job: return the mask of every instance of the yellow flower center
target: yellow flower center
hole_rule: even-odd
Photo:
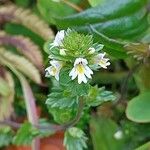
[[[52,72],[54,76],[57,72],[57,69],[54,67],[53,66],[52,71]]]
[[[99,64],[105,65],[105,61],[101,60],[100,59]]]
[[[82,64],[78,64],[76,67],[77,71],[81,74],[83,74],[85,70]]]

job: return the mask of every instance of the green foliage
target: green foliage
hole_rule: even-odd
[[[37,6],[40,12],[44,18],[46,20],[50,23],[54,23],[56,21],[52,18],[54,18],[58,16],[62,17],[75,13],[75,10],[70,7],[63,2],[54,2],[51,0],[39,0],[37,4]],[[69,0],[74,3],[78,3],[81,1],[79,0]]]
[[[93,37],[92,35],[88,35],[80,34],[74,30],[68,29],[66,32],[65,36],[62,42],[62,45],[64,46],[52,47],[51,41],[49,41],[45,44],[44,48],[45,52],[47,52],[50,56],[50,58],[66,62],[68,66],[75,61],[75,59],[80,57],[83,58],[87,58],[85,59],[90,60],[94,55],[98,54],[98,52],[102,51],[102,50],[104,46],[102,44],[94,43],[93,42]],[[97,50],[96,51],[93,55],[90,55],[88,49],[92,47],[93,47]],[[60,54],[60,49],[65,49],[65,51],[66,55],[64,56]]]
[[[85,149],[106,150],[128,150],[137,148],[137,150],[149,150],[150,145],[148,141],[150,136],[150,128],[149,124],[150,120],[150,104],[149,100],[150,94],[150,83],[149,81],[150,71],[149,32],[149,0],[61,0],[57,3],[52,0],[38,0],[35,6],[35,0],[13,0],[15,4],[25,7],[32,8],[36,11],[37,15],[35,15],[29,10],[23,9],[12,4],[4,6],[0,1],[0,28],[10,35],[0,31],[0,44],[3,48],[0,48],[0,115],[1,123],[5,118],[9,120],[10,115],[20,117],[24,117],[28,113],[30,123],[24,123],[16,133],[7,127],[0,129],[0,146],[3,150],[8,144],[22,145],[29,145],[37,137],[41,138],[50,136],[55,133],[55,130],[62,128],[66,129],[64,141],[67,150],[81,150]],[[58,66],[59,81],[54,80],[50,81],[43,81],[44,75],[42,56],[46,64],[49,60],[45,54],[42,55],[37,47],[43,48],[43,44],[46,40],[50,40],[44,46],[45,53],[48,53],[50,59],[59,62],[54,69],[54,73]],[[32,107],[35,99],[31,90],[37,98],[36,102],[41,110],[40,115],[46,117],[48,112],[53,116],[52,120],[58,124],[56,126],[45,119],[39,119],[39,125],[36,121],[36,109]],[[107,70],[96,62],[98,54],[104,54],[103,51],[108,53],[111,65]],[[75,71],[81,72],[82,68],[86,70],[88,66],[94,73],[84,74],[88,82],[80,83],[78,79],[80,72],[74,79]],[[53,32],[57,32],[57,29],[65,29],[65,36],[61,42],[59,37],[54,39],[52,44]],[[19,107],[18,102],[23,100],[23,94],[27,103],[22,103],[23,107],[20,108],[19,113],[16,113]],[[78,58],[87,60],[87,65],[83,66],[84,62],[74,63]],[[52,32],[50,26],[42,21],[39,16],[39,12],[46,21],[52,26],[53,30]],[[98,68],[102,70],[96,75],[95,82],[90,82]],[[115,93],[117,91],[121,98],[115,103],[116,96],[111,90]],[[90,137],[88,143],[84,132],[78,128],[82,128]],[[14,97],[14,92],[16,93],[14,111],[12,106]],[[43,98],[50,91],[46,102],[46,107]],[[6,69],[11,70],[17,77],[12,76]],[[45,86],[39,86],[32,84],[32,81]],[[50,69],[49,76],[53,76]],[[31,41],[23,36],[30,37]],[[24,92],[21,92],[20,83]],[[50,61],[50,67],[54,67]],[[128,118],[128,120],[125,115],[125,110]],[[39,52],[34,52],[36,48]],[[27,82],[25,76],[29,78]],[[90,48],[94,49],[92,53]],[[14,88],[14,80],[16,84]],[[103,83],[107,83],[106,87]],[[36,125],[32,125],[34,121]],[[72,71],[73,68],[77,70]],[[71,70],[73,75],[70,74]]]
[[[67,150],[84,150],[82,149],[87,148],[86,142],[87,138],[82,130],[78,128],[74,127],[71,128],[70,128],[65,132],[64,145],[66,146]]]
[[[93,46],[93,37],[90,35],[88,35],[80,34],[75,31],[68,31],[67,36],[64,38],[63,43],[64,46],[67,51],[67,54],[72,57],[82,57],[86,55],[88,55],[88,51],[87,50],[91,47]]]
[[[39,135],[39,130],[38,132],[37,128],[33,127],[30,123],[26,122],[28,123],[24,123],[21,127],[17,132],[17,133],[14,138],[13,141],[14,144],[17,145],[30,145],[32,141],[35,137]]]
[[[136,150],[149,150],[150,146],[150,142],[147,142],[147,143],[135,149]]]
[[[48,94],[48,99],[46,101],[46,105],[47,103],[48,107],[54,108],[56,107],[61,109],[63,108],[67,108],[72,107],[77,104],[77,99],[76,97],[72,97],[70,94],[70,91],[65,90],[62,88],[63,89],[59,88],[54,88],[52,93],[49,95]]]
[[[19,5],[23,7],[26,7],[30,5],[28,4],[32,3],[30,2],[34,0],[25,0],[21,1],[19,0],[15,0],[15,2],[18,6]]]
[[[8,146],[12,141],[14,133],[11,129],[10,127],[1,127],[0,130],[0,148],[6,146]]]
[[[69,69],[67,68],[63,68],[62,70],[61,68],[60,75],[60,80],[59,78],[60,85],[61,85],[65,86],[66,90],[73,96],[71,97],[84,96],[82,95],[87,95],[90,88],[90,85],[88,84],[83,84],[85,83],[78,84],[77,79],[75,80],[71,80],[71,78],[69,76]],[[69,93],[68,95],[70,96]]]
[[[104,2],[108,0],[88,0],[91,6],[94,6],[92,7],[99,5]]]
[[[105,118],[93,118],[90,123],[90,129],[91,129],[90,131],[94,147],[94,150],[107,150],[111,149],[112,150],[116,150],[123,149],[123,137],[121,137],[118,139],[117,140],[114,136],[117,131],[118,131],[118,127],[116,123],[112,120]]]
[[[87,96],[86,101],[87,105],[90,106],[96,107],[96,106],[100,105],[105,102],[112,101],[113,101],[117,98],[113,95],[113,93],[109,91],[105,91],[105,88],[104,87],[100,88],[99,89],[96,85],[95,87],[91,87]]]
[[[88,9],[87,10],[75,15],[71,15],[67,17],[61,18],[56,18],[56,24],[62,28],[68,28],[68,27],[77,29],[78,30],[83,32],[87,32],[89,30],[87,26],[87,24],[92,24],[98,31],[103,33],[111,37],[116,38],[125,38],[130,39],[137,36],[139,34],[147,29],[148,25],[146,13],[146,9],[142,8],[147,4],[147,0],[142,0],[144,1],[138,0],[120,0],[122,1],[114,0],[110,0],[96,7]],[[132,29],[137,28],[134,30]]]
[[[150,104],[149,100],[150,96],[150,92],[148,91],[143,93],[142,93],[138,96],[133,98],[128,104],[128,106],[126,112],[128,118],[133,121],[138,122],[150,122]]]
[[[60,124],[64,124],[64,123],[68,122],[73,119],[74,115],[75,117],[73,109],[67,108],[56,108],[58,107],[53,108],[49,107],[49,112],[53,115],[54,119],[54,121]]]

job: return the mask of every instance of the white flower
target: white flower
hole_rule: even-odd
[[[77,58],[74,63],[74,67],[73,68],[69,74],[69,77],[70,75],[72,80],[74,80],[78,75],[78,83],[81,84],[82,82],[87,83],[87,78],[92,78],[91,75],[92,73],[93,75],[93,71],[87,66],[88,63],[86,59],[81,58]]]
[[[51,45],[52,47],[51,48],[59,46],[62,46],[62,42],[65,36],[65,30],[61,30],[59,31],[58,31],[52,44]]]
[[[120,130],[119,130],[114,134],[114,138],[118,140],[122,139],[123,137],[123,132]]]
[[[96,55],[94,59],[95,63],[101,66],[102,68],[107,69],[107,66],[111,65],[110,64],[110,62],[107,62],[110,60],[108,58],[104,58],[104,56],[107,54],[105,53],[101,53],[97,55]]]
[[[66,55],[66,51],[65,53],[66,49],[60,49],[60,55],[65,56]]]
[[[57,79],[55,80],[59,80],[59,74],[61,67],[62,69],[63,63],[61,61],[51,60],[50,62],[51,66],[45,69],[46,73],[45,77],[46,76],[53,76]]]
[[[95,48],[91,47],[87,50],[89,50],[89,54],[92,54],[96,51]]]

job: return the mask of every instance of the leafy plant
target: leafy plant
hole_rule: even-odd
[[[32,150],[38,150],[40,146],[39,138],[47,137],[57,132],[63,131],[64,135],[64,145],[67,150],[81,150],[85,149],[106,150],[125,150],[135,149],[144,150],[149,150],[149,129],[150,118],[149,114],[150,82],[149,78],[150,74],[150,49],[149,45],[150,39],[149,30],[149,0],[69,0],[40,0],[36,2],[27,0],[22,2],[15,0],[15,4],[5,2],[1,2],[0,11],[0,46],[0,124],[4,125],[8,125],[18,129],[16,133],[6,126],[0,130],[1,147],[9,145],[11,143],[18,145],[32,145]],[[17,98],[22,99],[22,94],[18,88],[18,78],[21,84],[25,102],[28,117],[28,121],[24,123],[19,123],[15,122],[12,113],[17,110],[21,110],[19,103],[15,98],[15,107],[13,107],[14,98],[17,94]],[[40,109],[40,114],[46,118],[38,121],[37,110]],[[36,110],[35,99],[35,95],[39,106]],[[25,6],[27,9],[16,6],[16,5]],[[43,47],[46,54],[40,52]],[[50,79],[44,79],[43,74]],[[57,33],[54,39],[53,32]],[[48,95],[47,100],[44,95]],[[53,31],[48,27],[52,27]],[[7,143],[4,139],[8,139]],[[7,109],[11,111],[4,111]],[[46,69],[45,65],[48,65]],[[44,22],[41,17],[45,20]]]

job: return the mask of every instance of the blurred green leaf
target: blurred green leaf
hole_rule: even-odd
[[[63,2],[55,2],[51,0],[38,0],[37,6],[40,12],[44,18],[46,20],[50,23],[54,23],[56,21],[52,18],[58,17],[56,16],[62,17],[72,14],[75,12],[76,12],[76,11],[65,3]],[[79,0],[69,0],[73,3],[77,4],[81,1]]]
[[[135,149],[136,150],[149,150],[150,148],[150,142],[147,142],[147,143]]]
[[[88,0],[91,6],[95,7],[96,6],[108,0]]]
[[[86,142],[87,140],[87,138],[82,130],[78,128],[74,127],[70,128],[65,132],[64,142],[64,146],[65,145],[67,150],[84,150],[82,149],[87,148]]]
[[[27,121],[26,124],[25,122],[17,132],[16,136],[14,137],[13,142],[15,145],[30,145],[33,139],[38,135],[39,135],[39,131],[29,123]]]
[[[61,28],[65,29],[69,27],[69,28],[73,28],[79,31],[88,33],[87,32],[89,31],[89,26],[88,28],[87,24],[90,24],[100,32],[101,32],[112,38],[122,38],[129,39],[134,38],[141,35],[148,27],[147,14],[147,10],[143,7],[147,5],[147,0],[119,0],[121,1],[115,0],[110,0],[103,3],[103,4],[93,8],[89,9],[86,10],[80,13],[66,17],[60,17],[62,18],[57,17],[55,18],[56,22],[57,25]]]
[[[119,139],[115,138],[115,134],[118,130],[118,128],[117,124],[113,121],[107,118],[92,118],[92,120],[90,122],[90,131],[94,147],[94,150],[122,150],[123,148],[123,137],[117,138]]]
[[[22,1],[18,0],[15,0],[15,3],[20,6],[24,7],[28,7],[30,3],[32,0],[20,0]]]
[[[0,128],[0,148],[6,146],[7,146],[11,143],[13,138],[13,134],[14,134],[10,127],[4,127]]]
[[[128,118],[129,119],[133,121],[141,123],[145,123],[150,122],[150,98],[149,100],[150,96],[150,92],[148,91],[146,92],[144,92],[139,95],[138,96],[133,98],[128,104],[126,111],[126,114]]]

